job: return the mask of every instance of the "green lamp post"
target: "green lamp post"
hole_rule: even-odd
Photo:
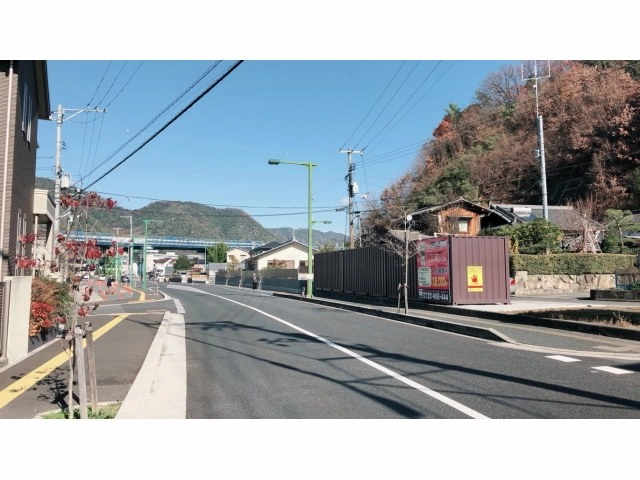
[[[269,165],[287,164],[305,166],[308,170],[308,273],[306,294],[307,298],[312,298],[313,294],[313,266],[312,237],[312,228],[313,224],[312,215],[312,168],[318,165],[308,162],[293,162],[274,159],[267,160]]]
[[[143,221],[145,228],[144,239],[143,262],[143,270],[142,274],[143,282],[142,286],[143,290],[146,290],[147,286],[147,249],[148,227],[148,223],[153,222],[163,223],[163,220],[143,219]]]

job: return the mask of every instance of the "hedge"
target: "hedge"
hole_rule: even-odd
[[[593,274],[612,274],[618,271],[634,267],[637,261],[636,255],[622,254],[615,254],[569,253],[538,255],[524,254],[510,254],[510,270],[512,275],[517,271],[526,271],[530,274],[547,275],[570,275]]]

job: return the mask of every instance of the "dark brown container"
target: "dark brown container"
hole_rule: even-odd
[[[418,297],[427,303],[433,303],[449,305],[506,303],[510,303],[508,237],[470,237],[440,236],[427,238],[417,241],[417,281]]]
[[[453,305],[472,304],[491,304],[498,303],[507,304],[511,303],[510,298],[509,253],[509,241],[507,237],[483,236],[475,237],[452,237],[450,246],[451,252],[451,300]]]

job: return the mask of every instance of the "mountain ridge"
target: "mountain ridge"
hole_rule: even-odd
[[[302,243],[308,243],[308,229],[295,229],[287,227],[273,228],[265,228],[242,209],[234,208],[216,208],[194,202],[161,200],[153,202],[139,209],[129,210],[116,205],[112,210],[98,208],[87,211],[88,218],[81,217],[78,228],[89,233],[110,233],[121,236],[127,235],[130,229],[135,237],[145,235],[145,225],[147,235],[155,235],[200,238],[211,238],[213,243],[234,240],[254,241],[260,244],[264,244],[275,241],[284,242],[294,238]],[[316,247],[327,244],[342,244],[345,239],[344,235],[336,232],[324,232],[313,230],[313,245]],[[55,188],[55,180],[36,176],[35,188],[46,189],[54,198]]]

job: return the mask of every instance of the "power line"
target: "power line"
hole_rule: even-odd
[[[119,96],[124,90],[137,73],[138,71],[141,67],[144,62],[145,61],[140,61],[140,62],[134,71],[129,78],[124,84],[118,93],[109,101],[105,107],[106,108],[108,108]]]
[[[112,61],[109,61],[97,86],[91,98],[87,103],[85,107],[86,108],[88,108],[90,104],[91,104],[102,84],[111,65]]]
[[[221,61],[217,61],[213,65],[209,66],[205,72],[204,72],[188,87],[169,104],[165,107],[150,121],[135,134],[130,138],[103,161],[89,172],[85,175],[88,176],[95,172],[96,170],[107,163],[136,138],[140,135],[172,107],[177,103],[199,83],[213,70],[214,70]]]
[[[415,69],[418,66],[419,62],[416,62],[412,69],[407,74],[402,82],[393,94],[389,99],[377,116],[373,121],[357,143],[354,148],[357,148],[364,138],[387,108],[391,102],[395,97],[400,90],[404,85]]]
[[[398,74],[403,67],[406,62],[407,61],[403,61],[393,76],[389,81],[374,103],[370,108],[358,125],[356,127],[349,137],[344,143],[342,147],[338,150],[343,150],[344,148],[351,139],[355,133],[366,119],[378,103],[391,84]]]
[[[127,61],[125,61],[109,87],[103,96],[98,102],[96,106],[96,108],[100,105],[109,93],[113,87],[120,76],[125,67],[127,63]]]
[[[238,61],[231,67],[219,78],[208,87],[168,122],[136,149],[104,174],[84,188],[83,190],[86,190],[109,174],[139,151],[168,127],[199,101],[240,65],[243,61]]]
[[[431,76],[441,63],[439,60],[436,65],[429,73],[413,92],[402,105],[395,114],[382,128],[369,142],[370,143],[374,141],[385,129],[402,110],[406,105],[417,93],[421,89],[424,84]],[[367,148],[366,145],[363,150]]]

